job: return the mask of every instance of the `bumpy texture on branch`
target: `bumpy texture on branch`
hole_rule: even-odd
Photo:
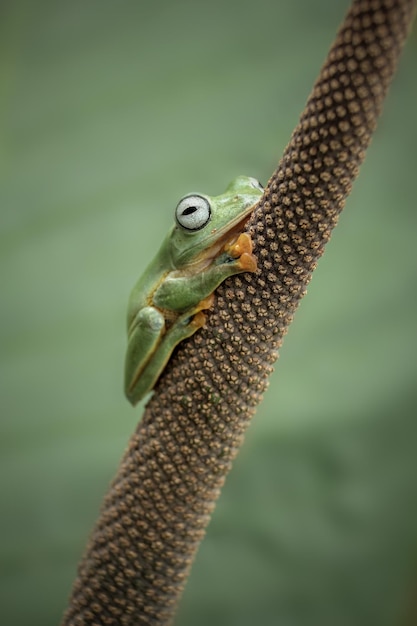
[[[259,263],[258,274],[246,274],[228,279],[216,292],[216,304],[206,327],[180,346],[164,373],[131,442],[108,494],[80,567],[63,625],[112,625],[169,624],[220,490],[245,431],[264,390],[283,337],[347,197],[372,134],[413,15],[413,0],[358,0],[353,3],[318,78],[299,123],[249,225]]]

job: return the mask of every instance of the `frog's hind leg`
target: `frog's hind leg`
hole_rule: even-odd
[[[148,363],[152,361],[153,355],[158,349],[158,345],[163,334],[165,323],[163,315],[156,309],[152,307],[145,307],[138,312],[129,330],[128,344],[125,361],[125,393],[127,397],[132,404],[136,404],[149,390],[143,383],[142,374]]]
[[[153,356],[140,375],[140,388],[146,390],[142,395],[135,400],[134,403],[141,399],[145,393],[153,388],[166,366],[176,346],[185,339],[191,336],[198,330],[206,324],[206,316],[201,309],[196,312],[194,308],[191,313],[189,311],[179,317],[171,328],[164,336]],[[211,305],[213,300],[210,296],[199,304],[196,308],[201,304],[206,305]],[[203,306],[203,308],[208,308],[208,306]]]

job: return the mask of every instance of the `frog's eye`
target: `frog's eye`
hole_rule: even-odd
[[[209,221],[211,216],[211,208],[209,202],[205,197],[194,194],[183,197],[177,206],[175,213],[176,220],[179,225],[186,230],[195,231],[202,229]]]
[[[263,186],[258,180],[254,178],[250,178],[250,183],[252,187],[261,191],[264,191],[264,187]]]

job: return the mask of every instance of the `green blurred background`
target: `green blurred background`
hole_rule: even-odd
[[[266,182],[280,157],[349,2],[329,0],[173,2],[82,0],[68,2],[8,0],[0,8],[1,120],[1,297],[0,623],[5,626],[58,624],[78,563],[105,491],[143,408],[133,411],[122,395],[126,302],[131,287],[169,228],[178,198],[192,189],[219,194],[233,177],[244,172]],[[357,626],[404,624],[417,582],[417,433],[416,411],[417,319],[416,272],[417,42],[415,34],[409,41],[379,127],[353,193],[292,326],[268,390],[225,487],[183,597],[176,625]]]

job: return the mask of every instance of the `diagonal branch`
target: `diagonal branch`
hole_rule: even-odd
[[[365,154],[412,19],[415,3],[411,0],[354,0],[317,80],[302,116],[257,208],[248,224],[259,263],[258,273],[231,277],[217,289],[215,306],[204,329],[180,345],[166,369],[123,458],[79,568],[63,625],[110,625],[169,624],[221,488],[248,425],[265,388],[282,339],[334,227]]]

